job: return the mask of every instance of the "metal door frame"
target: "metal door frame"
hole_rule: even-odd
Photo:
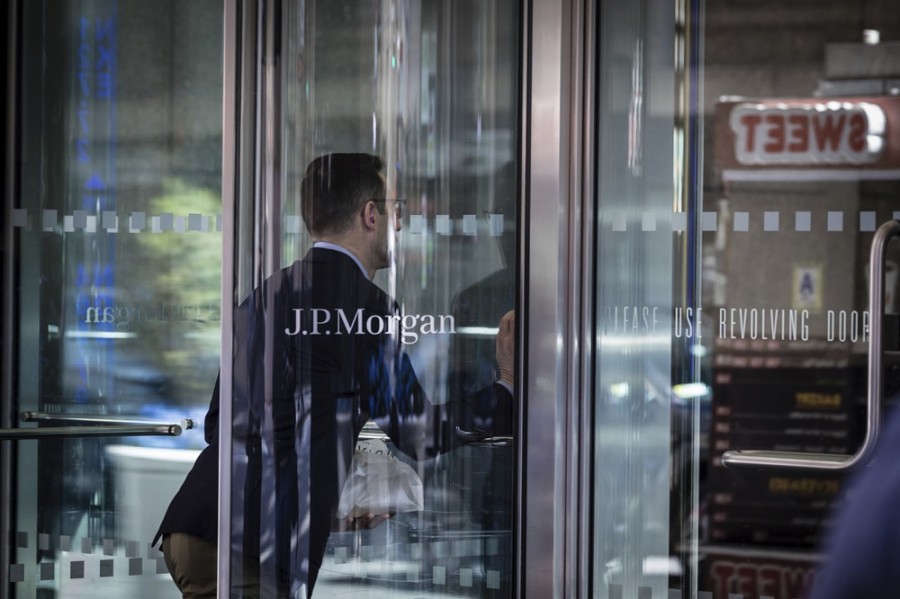
[[[595,3],[575,0],[535,0],[528,5],[523,42],[525,65],[522,88],[524,129],[522,160],[524,174],[522,185],[525,202],[523,230],[529,232],[520,243],[523,317],[519,322],[520,353],[519,386],[524,407],[520,427],[519,538],[516,557],[524,597],[588,597],[590,585],[589,559],[590,515],[591,380],[593,348],[593,248],[594,227],[593,192],[593,128]]]
[[[588,50],[595,34],[593,3],[579,0],[524,0],[522,34],[520,188],[525,201],[520,212],[519,290],[521,316],[517,321],[520,348],[517,381],[521,399],[517,501],[516,572],[522,596],[585,596],[588,590],[589,467],[590,405],[591,326],[592,242],[593,236],[591,99],[593,95],[593,55]],[[257,3],[249,0],[224,0],[223,181],[222,376],[229,376],[232,339],[230,327],[234,269],[241,267],[233,245],[236,197],[252,192],[258,164],[247,146],[253,142],[257,111],[249,96],[262,81],[255,71]],[[6,171],[2,225],[7,233],[16,189],[14,150],[19,2],[7,3],[6,102]],[[0,323],[4,325],[0,373],[0,429],[13,427],[13,333],[13,237],[4,234],[2,274],[4,286]],[[0,443],[0,495],[0,533],[9,540],[12,491],[12,441]],[[220,467],[220,539],[229,539],[230,469]],[[222,384],[222,418],[230,419],[229,385]],[[220,552],[220,579],[228,580],[228,551]],[[9,543],[0,543],[0,562],[9,563]],[[222,448],[230,448],[229,427],[222,427]],[[0,588],[8,588],[8,571],[0,568]]]
[[[0,295],[0,376],[0,428],[11,428],[14,422],[15,405],[13,394],[13,360],[15,337],[13,333],[14,311],[14,269],[13,252],[15,235],[11,227],[11,212],[14,205],[17,183],[14,155],[15,141],[17,137],[16,114],[19,74],[18,65],[19,29],[16,25],[20,14],[18,2],[8,2],[6,9],[6,34],[3,70],[5,85],[3,141],[5,151],[3,203],[0,219],[3,246],[0,252],[3,291]],[[15,463],[14,459],[15,443],[11,441],[0,441],[0,565],[8,565],[10,561],[10,542],[12,538],[13,482],[15,474]],[[6,593],[10,587],[8,567],[0,567],[0,594]]]
[[[593,55],[589,50],[595,35],[594,3],[580,0],[524,0],[521,38],[523,67],[520,80],[521,114],[520,189],[525,201],[519,215],[520,246],[519,251],[519,296],[517,384],[520,400],[516,502],[515,559],[519,596],[534,597],[588,596],[589,551],[590,407],[592,339],[593,155]],[[259,110],[254,98],[264,103],[271,73],[256,72],[256,54],[267,50],[259,45],[266,15],[260,6],[273,6],[268,0],[226,0],[224,25],[222,358],[221,419],[230,421],[231,323],[235,276],[241,265],[234,243],[236,200],[251,194],[269,166],[254,147],[258,129],[273,126],[274,111]],[[231,427],[220,427],[220,449],[219,573],[220,597],[224,597],[229,577]]]

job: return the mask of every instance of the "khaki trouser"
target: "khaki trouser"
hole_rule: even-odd
[[[182,533],[174,533],[164,536],[161,547],[167,567],[176,585],[182,593],[184,599],[215,599],[217,588],[217,565],[218,559],[217,544],[198,537]]]
[[[217,544],[192,535],[181,533],[164,535],[161,547],[168,570],[184,599],[217,599],[217,566],[218,559]],[[243,573],[238,582],[232,581],[232,591],[239,591],[242,599],[276,598],[281,596],[275,588],[270,588],[273,583],[269,581],[262,585],[259,574],[259,564],[257,559],[246,559],[244,563]]]

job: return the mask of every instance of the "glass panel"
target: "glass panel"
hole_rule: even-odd
[[[900,27],[892,4],[836,1],[826,3],[713,0],[675,5],[675,14],[660,17],[645,3],[602,2],[599,40],[598,287],[594,481],[594,586],[598,597],[794,598],[808,594],[820,563],[821,540],[849,482],[843,473],[723,466],[723,452],[746,448],[849,456],[862,444],[866,415],[869,250],[877,225],[900,214],[900,160],[890,124],[900,118],[897,90]],[[886,312],[896,313],[898,247],[888,249],[885,279]],[[886,368],[889,410],[895,373]]]
[[[867,410],[868,264],[874,229],[900,211],[900,165],[896,138],[886,138],[885,128],[897,125],[900,107],[890,80],[900,75],[900,26],[890,2],[874,2],[861,13],[858,3],[835,0],[824,14],[819,6],[774,4],[757,26],[733,29],[723,19],[742,21],[749,9],[708,3],[704,86],[708,120],[703,211],[716,223],[702,234],[703,313],[709,315],[712,334],[704,362],[712,401],[706,496],[705,558],[700,567],[701,584],[707,589],[790,598],[805,593],[814,579],[823,531],[848,482],[843,474],[721,467],[722,452],[729,449],[756,449],[851,454],[862,444]],[[896,313],[896,265],[900,249],[892,247],[887,254],[886,311]],[[747,138],[756,116],[763,124],[754,140]],[[788,125],[782,146],[777,142],[779,121]],[[872,34],[863,35],[868,28],[880,30],[878,44]],[[734,61],[740,51],[752,60]]]
[[[202,420],[215,379],[219,353],[222,7],[216,1],[148,3],[135,0],[88,0],[64,3],[21,2],[16,179],[18,188],[5,234],[14,238],[15,279],[5,290],[17,313],[9,336],[15,340],[14,373],[13,423],[30,428],[18,415],[24,411],[46,412],[58,418],[95,417],[173,423],[192,417],[199,427],[180,436],[69,437],[78,422],[59,420],[39,424],[63,436],[5,444],[14,455],[13,492],[1,506],[12,515],[8,563],[0,564],[10,585],[0,595],[14,597],[179,597],[157,549],[149,547],[165,508],[203,443]]]
[[[652,2],[605,2],[600,7],[597,176],[598,218],[597,332],[594,410],[595,438],[593,560],[597,597],[663,597],[668,585],[669,553],[673,537],[669,530],[670,498],[668,492],[673,405],[671,398],[671,349],[670,332],[673,297],[672,235],[679,225],[671,219],[674,194],[673,174],[673,14]]]
[[[255,288],[236,303],[233,370],[233,464],[231,472],[231,587],[271,594],[314,590],[313,596],[417,597],[426,596],[512,596],[512,402],[510,391],[498,383],[512,357],[512,331],[503,329],[500,360],[495,345],[502,317],[514,307],[518,96],[518,5],[510,0],[445,2],[404,0],[369,3],[282,2],[275,36],[265,33],[261,47],[276,43],[283,62],[259,101],[266,107],[281,107],[272,126],[264,130],[262,194],[237,212],[257,220],[237,222],[235,246],[253,252],[252,278],[240,273],[235,288]]]

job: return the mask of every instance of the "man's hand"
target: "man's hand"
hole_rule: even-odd
[[[512,387],[514,386],[515,363],[515,313],[512,309],[502,317],[499,326],[499,330],[496,339],[496,358],[500,373],[500,380]]]
[[[391,513],[379,514],[367,513],[357,516],[349,515],[342,519],[335,521],[332,527],[333,531],[337,532],[352,531],[366,529],[372,529],[391,518],[395,514]]]

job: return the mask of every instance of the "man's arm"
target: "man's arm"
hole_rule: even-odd
[[[513,434],[515,335],[515,312],[510,311],[501,318],[495,344],[495,351],[499,374],[497,381],[465,397],[454,397],[444,404],[434,405],[428,401],[405,354],[401,354],[401,373],[396,384],[401,390],[391,403],[390,414],[380,413],[370,415],[391,439],[397,448],[414,458],[419,459],[418,450],[422,448],[422,438],[411,439],[411,427],[399,425],[411,422],[425,414],[430,414],[429,434],[424,444],[430,455],[446,452],[468,443],[489,436]]]
[[[445,440],[447,445],[446,449],[436,448],[445,451],[464,444],[491,436],[513,435],[515,352],[515,311],[509,311],[501,318],[495,343],[495,356],[499,377],[494,383],[462,398],[453,398],[449,404],[449,438]]]

